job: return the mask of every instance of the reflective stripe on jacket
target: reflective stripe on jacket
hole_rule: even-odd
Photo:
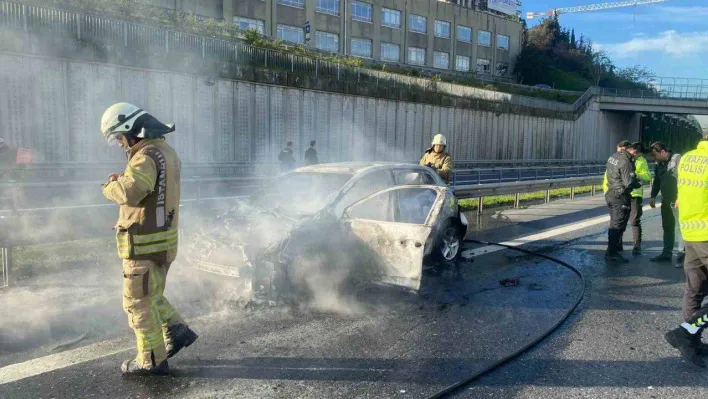
[[[696,149],[681,156],[679,163],[677,184],[678,196],[679,225],[683,239],[688,242],[697,242],[708,241],[708,141],[701,141]]]
[[[181,162],[172,148],[162,139],[141,140],[130,149],[128,163],[125,170],[116,181],[106,184],[103,189],[103,193],[106,198],[120,205],[119,218],[116,224],[116,237],[119,256],[124,259],[143,260],[154,260],[160,262],[172,262],[176,256],[178,244],[178,229]]]

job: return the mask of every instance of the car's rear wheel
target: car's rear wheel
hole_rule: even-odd
[[[438,244],[434,250],[435,252],[435,256],[439,261],[449,262],[457,260],[460,256],[462,251],[462,244],[463,240],[459,227],[452,223],[446,223],[442,230]]]

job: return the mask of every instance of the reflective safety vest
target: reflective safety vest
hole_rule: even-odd
[[[688,242],[695,242],[708,241],[708,141],[701,141],[695,150],[689,152],[682,156],[678,168],[678,208],[680,228],[683,239]]]

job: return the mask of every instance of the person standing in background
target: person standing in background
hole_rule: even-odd
[[[315,148],[316,143],[315,139],[310,142],[310,148],[307,149],[304,155],[304,164],[307,165],[313,165],[318,164],[318,159],[317,152]]]
[[[674,248],[678,248],[677,262],[680,264],[683,260],[685,255],[683,242],[677,221],[678,217],[678,211],[675,206],[675,202],[677,198],[677,173],[681,155],[677,154],[672,151],[662,142],[655,142],[650,146],[652,155],[656,161],[655,174],[649,204],[652,208],[655,208],[657,195],[661,193],[662,197],[661,208],[661,212],[663,235],[663,249],[661,254],[655,257],[651,258],[651,261],[658,262],[670,262],[672,258],[672,253]]]
[[[285,148],[279,153],[278,159],[281,164],[281,172],[284,173],[291,170],[295,167],[296,162],[293,153],[293,143],[290,141],[288,141]]]

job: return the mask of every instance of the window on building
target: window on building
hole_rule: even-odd
[[[351,38],[351,55],[359,57],[368,58],[372,58],[372,40],[359,38]]]
[[[304,8],[304,4],[305,0],[277,0],[277,4],[279,4],[296,7],[300,8]]]
[[[445,38],[450,38],[451,31],[450,30],[450,23],[448,22],[435,20],[435,30],[434,34],[436,37]]]
[[[395,28],[401,28],[401,12],[397,10],[382,8],[382,25],[385,26]]]
[[[426,33],[427,31],[426,24],[427,26],[427,18],[422,16],[411,14],[409,17],[409,28],[411,32]]]
[[[439,52],[435,51],[434,54],[433,66],[436,68],[445,69],[449,69],[449,53],[443,52]]]
[[[408,47],[408,63],[416,65],[425,65],[425,49],[413,47]]]
[[[487,59],[477,59],[477,73],[484,74],[490,74],[490,61]]]
[[[507,75],[508,69],[508,64],[506,63],[498,62],[496,66],[496,75],[502,76]]]
[[[327,32],[317,31],[316,34],[316,48],[326,51],[333,52],[339,52],[339,35],[337,34]]]
[[[381,43],[381,60],[395,62],[400,62],[400,46],[396,44],[388,43]]]
[[[352,19],[357,21],[366,22],[373,22],[373,6],[370,4],[358,1],[352,1]]]
[[[466,56],[458,56],[460,55],[456,56],[456,63],[455,68],[457,71],[468,72],[470,71],[470,57]]]
[[[253,29],[257,30],[260,34],[264,34],[264,21],[236,16],[233,17],[234,24],[236,24],[238,28],[244,31],[249,29]]]
[[[316,10],[317,12],[329,14],[338,16],[340,9],[340,0],[317,0]]]
[[[294,43],[303,44],[304,42],[304,30],[300,27],[286,25],[282,25],[278,24],[277,27],[277,35],[278,39],[285,41]]]
[[[481,46],[485,46],[490,47],[491,45],[491,33],[487,31],[478,30],[478,44]]]
[[[457,41],[466,42],[472,42],[472,29],[469,27],[461,25],[457,25]]]
[[[496,37],[497,48],[500,49],[508,50],[509,48],[509,36],[503,35],[499,35],[499,33]]]

